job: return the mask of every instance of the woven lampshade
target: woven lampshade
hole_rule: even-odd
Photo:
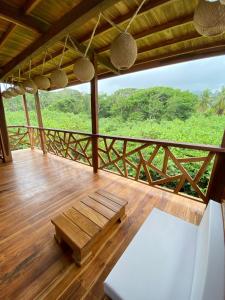
[[[14,97],[18,95],[15,88],[13,87],[9,87],[7,90],[7,92],[10,97]]]
[[[33,80],[36,85],[38,89],[43,90],[47,90],[50,86],[50,81],[46,76],[42,75],[38,75],[34,77]]]
[[[194,16],[194,25],[196,29],[201,35],[206,36],[212,36],[220,34],[224,32],[225,30],[225,6],[222,6],[220,2],[218,1],[214,2],[210,2],[203,0],[199,0],[199,3],[195,11]],[[222,1],[225,2],[224,0]]]
[[[33,80],[31,79],[24,81],[23,86],[26,92],[31,94],[35,94],[37,91],[37,87]]]
[[[18,95],[24,95],[25,94],[25,90],[22,84],[17,84],[16,86],[15,84],[15,89]]]
[[[124,32],[118,35],[114,40],[111,45],[111,61],[114,66],[118,69],[127,69],[131,67],[134,64],[137,57],[137,47],[136,42],[132,36],[131,34]]]
[[[68,82],[68,78],[65,71],[60,69],[55,70],[51,75],[50,78],[51,86],[57,88],[63,88],[67,86]]]
[[[78,61],[75,62],[73,70],[75,75],[80,81],[84,82],[91,81],[93,78],[95,74],[95,70],[93,65],[91,61],[87,57],[83,57],[76,60]]]
[[[5,90],[2,94],[2,98],[3,97],[7,99],[11,98],[11,95],[6,91]]]

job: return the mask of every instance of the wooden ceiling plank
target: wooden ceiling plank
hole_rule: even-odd
[[[5,2],[1,0],[0,3],[0,18],[4,19],[10,22],[23,27],[31,29],[39,33],[42,33],[46,31],[49,26],[44,22],[40,20],[28,15],[24,15],[20,10],[13,6],[8,4]]]
[[[167,3],[174,1],[175,0],[157,0],[153,1],[151,0],[144,4],[138,13],[138,15],[142,15],[151,10]],[[127,14],[120,16],[113,20],[112,20],[116,25],[120,25],[125,22],[132,18],[137,9],[137,7],[134,7],[134,8],[127,13]],[[95,35],[96,36],[106,32],[107,31],[111,29],[112,29],[112,27],[109,23],[105,23],[97,28]],[[92,32],[90,31],[79,39],[77,40],[81,43],[85,42],[90,39],[91,34]]]
[[[28,57],[38,55],[42,51],[54,43],[55,43],[63,38],[67,32],[69,32],[76,26],[80,26],[89,20],[105,10],[111,6],[122,0],[94,0],[90,1],[88,0],[84,0],[73,8],[58,21],[50,27],[48,31],[43,34],[34,42],[17,56],[4,66],[2,67],[0,75],[2,79],[6,78],[11,73],[22,63],[26,61]]]
[[[1,35],[0,40],[0,47],[2,47],[5,43],[12,32],[15,30],[16,26],[15,24],[10,24],[5,32]]]

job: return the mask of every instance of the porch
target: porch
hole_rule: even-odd
[[[93,173],[92,168],[51,154],[45,155],[39,150],[13,150],[13,163],[0,164],[0,177],[2,178],[0,186],[1,236],[0,248],[1,258],[1,265],[0,278],[1,282],[0,293],[2,298],[7,299],[82,299],[100,299],[104,298],[103,289],[103,282],[106,277],[131,240],[154,207],[160,209],[194,224],[199,224],[206,204],[191,200],[183,196],[174,194],[118,176],[114,174],[99,170],[97,174]],[[84,267],[78,268],[74,263],[69,249],[62,250],[56,243],[53,237],[54,233],[54,228],[50,221],[52,217],[70,206],[78,196],[88,194],[100,188],[103,188],[128,200],[127,215],[125,221],[109,232],[107,239],[99,249],[94,259]]]

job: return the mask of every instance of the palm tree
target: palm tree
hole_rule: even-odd
[[[217,101],[214,106],[214,110],[217,115],[221,115],[225,114],[225,87],[223,87],[221,91],[218,95]]]
[[[205,89],[200,97],[200,102],[198,107],[198,111],[202,113],[205,113],[210,108],[212,99],[211,91],[208,89],[206,89],[206,91]]]

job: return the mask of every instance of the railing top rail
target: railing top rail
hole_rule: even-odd
[[[91,137],[105,138],[131,142],[136,142],[153,144],[157,145],[175,147],[188,149],[204,151],[208,151],[216,153],[225,153],[225,148],[218,146],[211,145],[197,144],[188,143],[180,142],[175,142],[166,140],[154,139],[136,138],[120,136],[115,136],[100,134],[94,134],[81,131],[67,130],[62,129],[50,128],[43,127],[43,128],[36,126],[14,125],[8,126],[10,128],[14,128],[18,127],[23,128],[30,128],[44,130],[48,130],[66,133],[78,134]]]
[[[131,142],[136,142],[154,144],[164,146],[168,146],[182,148],[190,149],[195,150],[208,151],[218,153],[225,152],[225,148],[219,147],[219,146],[200,144],[196,144],[180,142],[176,142],[164,140],[156,139],[145,139],[128,137],[118,136],[112,136],[100,134],[98,134],[94,136],[96,136],[102,138],[107,138],[119,140],[125,140]]]

